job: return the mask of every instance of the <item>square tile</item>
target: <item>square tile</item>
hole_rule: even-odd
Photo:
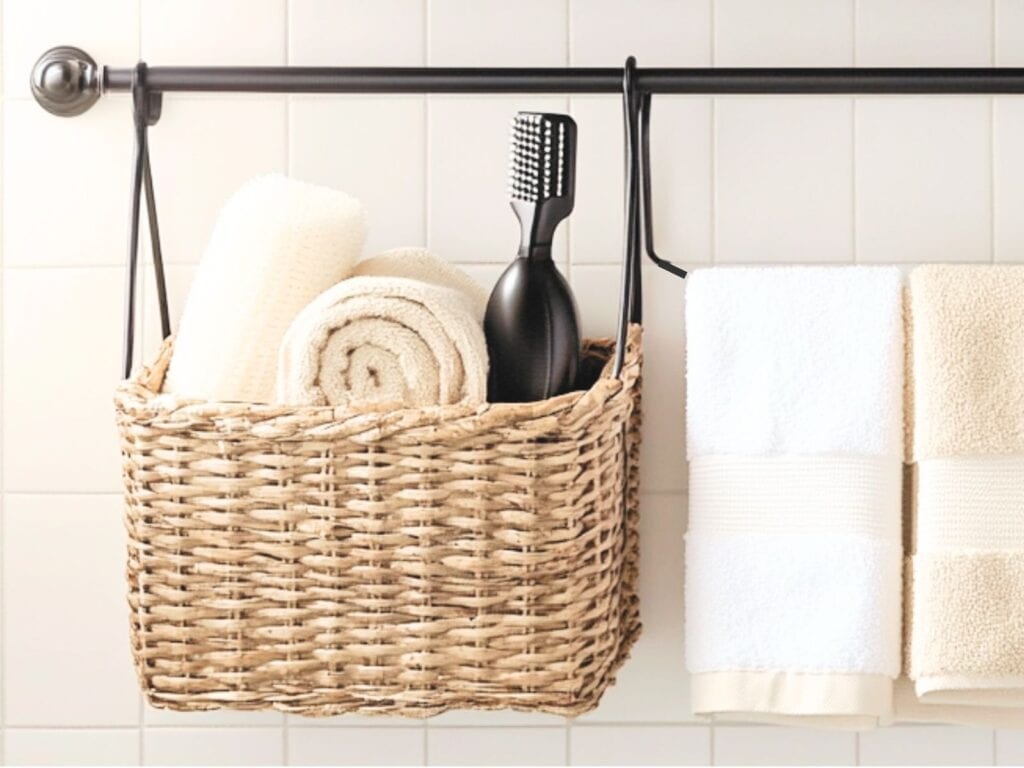
[[[855,765],[857,761],[856,734],[850,732],[757,726],[715,726],[713,732],[715,765]]]
[[[993,26],[995,33],[994,47],[995,46],[994,62],[995,66],[1008,66],[1015,67],[1024,66],[1024,4],[1017,0],[995,0],[993,5],[995,14],[995,18]]]
[[[995,98],[994,111],[993,149],[994,233],[995,261],[1024,261],[1024,221],[1020,215],[1024,201],[1024,142],[1020,138],[1024,133],[1024,104],[1017,97]]]
[[[426,147],[425,102],[421,96],[380,98],[295,98],[291,106],[290,152],[291,174],[299,179],[339,189],[359,199],[369,215],[369,230],[365,251],[367,257],[392,247],[421,245],[426,241],[425,206]],[[333,146],[338,151],[324,151]]]
[[[29,84],[31,69],[40,55],[49,48],[61,45],[72,45],[85,50],[100,65],[129,66],[138,59],[138,0],[105,0],[100,13],[96,5],[75,0],[3,0],[3,75],[4,95],[8,97],[26,97],[30,95]],[[80,123],[78,118],[71,123]]]
[[[287,171],[287,101],[282,97],[253,98],[247,97],[219,98],[168,98],[160,122],[150,132],[151,162],[164,258],[167,263],[196,263],[200,260],[220,211],[227,199],[248,180],[258,175]],[[123,215],[127,217],[127,197],[122,197]],[[144,232],[142,240],[148,252],[148,232]]]
[[[121,369],[123,269],[115,268],[78,269],[5,269],[3,289],[3,443],[4,474],[6,491],[39,492],[119,492],[121,488],[119,448],[112,399]]]
[[[566,765],[567,731],[564,727],[541,728],[535,727],[500,728],[436,728],[427,727],[427,765],[474,766],[537,766]]]
[[[284,763],[284,747],[283,728],[146,728],[143,748],[143,761],[144,765],[203,766],[229,766],[280,765]]]
[[[547,0],[520,0],[514,4],[503,0],[431,0],[428,7],[429,42],[428,63],[432,66],[537,67],[564,67],[568,61],[566,3]]]
[[[425,64],[425,45],[426,29],[424,0],[291,0],[289,7],[289,64],[306,66],[421,66]]]
[[[856,66],[941,66],[948,67],[990,66],[992,59],[992,20],[990,3],[966,0],[856,0]]]
[[[711,765],[711,736],[709,728],[696,726],[576,726],[570,730],[570,752],[572,765],[595,765],[616,766],[639,765],[649,766],[664,765]]]
[[[684,496],[672,494],[642,494],[640,505],[640,568],[639,585],[640,607],[643,630],[629,660],[617,674],[617,682],[605,694],[597,709],[579,718],[578,722],[595,723],[673,723],[694,722],[690,709],[688,677],[686,673],[684,653],[684,535],[686,524],[686,501]]]
[[[716,104],[716,235],[715,258],[717,262],[847,262],[853,258],[852,202],[852,101],[840,98],[722,98]]]
[[[701,0],[632,0],[627,3],[620,0],[569,0],[571,45],[570,50],[571,66],[620,67],[629,55],[636,56],[639,67],[699,67],[711,65],[711,3]]]
[[[57,765],[78,766],[139,765],[139,731],[135,729],[79,729],[75,730],[7,729],[4,735],[4,760],[6,765]]]
[[[346,714],[325,717],[307,716],[292,714],[285,714],[285,722],[291,728],[315,728],[342,729],[346,730],[360,728],[409,728],[418,722],[405,717]]]
[[[995,731],[995,765],[1019,765],[1024,764],[1024,732],[1018,731]]]
[[[182,728],[197,726],[214,727],[266,726],[268,727],[285,725],[285,714],[274,711],[241,711],[224,709],[220,710],[185,712],[156,708],[145,702],[143,710],[143,722],[147,727],[156,726],[168,726]]]
[[[860,734],[859,756],[861,765],[931,765],[993,765],[993,734],[991,730],[951,726],[934,726],[930,725],[902,726],[880,729]]]
[[[429,100],[428,245],[432,250],[456,263],[510,263],[515,257],[520,240],[519,224],[510,206],[506,191],[509,153],[509,124],[518,111],[566,112],[565,98],[532,97],[520,98],[501,97],[481,99],[461,97],[440,97]],[[564,260],[567,246],[566,227],[564,223],[556,230],[553,254],[556,260]]]
[[[3,183],[3,257],[6,266],[48,266],[119,265],[125,262],[129,216],[129,186],[132,157],[132,120],[126,99],[111,96],[80,117],[65,119],[46,113],[32,100],[10,100],[5,104]]]
[[[304,728],[294,727],[289,730],[287,763],[291,765],[345,765],[360,766],[383,765],[423,765],[425,758],[425,730],[421,727],[387,728]]]
[[[3,637],[5,656],[4,702],[6,726],[118,726],[139,724],[139,695],[128,642],[128,614],[124,577],[126,546],[121,497],[113,495],[43,496],[8,494],[5,501],[3,555],[4,608]]]
[[[139,0],[141,4],[141,39],[142,57],[153,65],[214,66],[273,66],[285,63],[286,35],[286,0],[176,0],[170,3],[163,0]]]
[[[464,726],[469,727],[488,726],[493,727],[510,726],[514,727],[523,726],[563,726],[568,722],[565,718],[547,713],[503,710],[453,710],[431,718],[427,722],[428,726]]]
[[[755,0],[716,0],[715,5],[715,66],[741,67],[756,66],[781,67],[847,67],[853,64],[854,34],[854,0],[785,0],[766,3]]]
[[[989,101],[975,98],[929,98],[899,99],[873,98],[858,100],[856,111],[856,228],[858,261],[883,263],[917,261],[987,261],[992,257],[991,220],[991,118]]]
[[[712,153],[710,101],[706,99],[658,96],[652,107],[651,136],[653,217],[656,249],[661,256],[671,261],[700,262],[709,260],[711,251],[711,173]],[[570,109],[578,125],[578,154],[575,209],[569,219],[572,264],[603,263],[621,264],[624,232],[624,156],[621,100],[614,97],[574,97]]]

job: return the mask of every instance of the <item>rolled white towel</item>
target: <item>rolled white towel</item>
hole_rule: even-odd
[[[224,206],[189,291],[163,391],[210,400],[270,402],[274,399],[278,351],[284,334],[298,313],[321,292],[350,274],[363,247],[367,228],[364,209],[358,201],[338,191],[272,174],[254,179],[237,191]]]
[[[469,300],[476,316],[482,322],[489,296],[487,291],[462,270],[423,248],[413,247],[394,248],[359,262],[353,271],[352,276],[387,276],[409,278],[459,291]]]
[[[473,300],[452,288],[403,277],[359,276],[342,281],[322,294],[300,313],[286,334],[281,346],[278,370],[277,401],[292,405],[345,405],[361,402],[392,402],[411,407],[485,401],[487,392],[487,357],[485,340]]]

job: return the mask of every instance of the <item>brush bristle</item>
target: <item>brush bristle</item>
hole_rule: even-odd
[[[566,194],[565,163],[566,123],[543,114],[520,112],[512,119],[511,146],[509,172],[509,195],[514,200],[537,202]]]

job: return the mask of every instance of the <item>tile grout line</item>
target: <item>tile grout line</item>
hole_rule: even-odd
[[[571,67],[573,58],[572,41],[572,6],[573,0],[564,0],[566,30],[565,35],[565,67]],[[572,286],[573,255],[572,218],[567,217],[565,221],[566,241],[566,275],[566,279]],[[568,113],[572,115],[573,97],[568,92],[564,97],[564,107]]]
[[[709,165],[710,173],[710,203],[709,207],[710,225],[710,243],[709,264],[714,265],[717,259],[718,245],[718,217],[717,154],[718,149],[717,132],[717,99],[713,94],[710,99],[709,119],[710,123],[710,161]],[[716,65],[717,52],[715,43],[716,33],[716,5],[715,0],[709,0],[709,46],[710,64],[713,69]]]
[[[996,204],[997,190],[996,179],[997,165],[996,161],[997,151],[997,142],[996,123],[997,111],[996,96],[989,96],[989,145],[988,149],[990,193],[990,263],[996,263],[997,248],[997,231]],[[998,3],[994,0],[990,0],[990,66],[995,67],[998,57],[997,20],[998,16]]]
[[[422,199],[423,221],[422,240],[425,247],[429,250],[431,246],[432,197],[431,192],[432,175],[431,170],[432,147],[431,128],[432,99],[430,94],[422,94],[423,116],[422,124],[423,134],[423,176]],[[421,0],[421,13],[423,49],[421,59],[423,66],[429,66],[431,42],[430,30],[431,0]],[[421,764],[426,767],[429,763],[429,740],[430,718],[425,718],[422,724],[421,743]]]
[[[143,766],[145,759],[145,704],[144,695],[141,690],[137,690],[138,706],[138,727],[137,734],[138,764]],[[146,293],[144,289],[139,291],[138,302],[142,318],[137,336],[140,341],[138,350],[141,357],[144,347],[146,307],[145,305]],[[137,17],[136,21],[137,31],[138,58],[142,60],[143,48],[143,0],[137,0]],[[144,287],[146,271],[145,264],[147,260],[143,259],[142,279]],[[151,262],[153,256],[151,248],[147,248]],[[147,229],[151,225],[147,217]],[[127,558],[127,551],[124,556]]]
[[[717,157],[718,147],[717,99],[713,94],[710,99],[709,118],[710,145],[709,176],[708,182],[710,187],[709,193],[710,242],[709,263],[713,266],[716,262],[718,254],[718,212]],[[713,69],[716,65],[717,3],[713,0],[709,0],[709,47],[710,65]],[[715,766],[715,719],[710,719],[708,726],[708,763]],[[687,497],[686,512],[689,518],[689,501]],[[689,525],[688,520],[684,525],[684,532]]]
[[[432,216],[431,183],[432,179],[431,168],[431,132],[430,127],[432,107],[432,97],[428,94],[423,94],[424,165],[422,198],[423,210],[423,230],[422,234],[425,247],[429,249],[432,245],[430,236]],[[430,0],[422,0],[422,30],[423,48],[422,61],[425,66],[430,66],[430,19],[431,7]]]
[[[292,144],[291,140],[292,114],[292,99],[289,94],[285,99],[284,121],[285,155],[285,165],[288,175],[292,176]],[[281,0],[284,12],[284,24],[283,35],[285,64],[290,66],[292,54],[290,42],[291,26],[291,15],[292,3],[288,0]],[[289,724],[290,718],[285,714],[282,718],[280,729],[281,737],[281,763],[283,767],[289,765],[289,747],[290,737]]]
[[[2,295],[6,287],[6,255],[2,243],[4,228],[4,201],[7,191],[4,176],[5,162],[7,104],[5,97],[0,107],[0,554],[3,553],[6,543],[6,534],[7,498],[4,492],[6,487],[6,469],[3,465],[6,459],[4,440],[5,432],[4,404],[6,388],[3,341],[5,329]],[[7,627],[5,598],[7,585],[5,575],[0,567],[0,764],[6,764],[6,748],[7,744],[6,723],[6,631]],[[3,30],[3,9],[6,5],[0,2],[0,30]],[[0,76],[6,78],[6,67]],[[0,89],[4,88],[0,80]]]

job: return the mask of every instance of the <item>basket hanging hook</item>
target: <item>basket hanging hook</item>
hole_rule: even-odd
[[[625,184],[625,207],[622,293],[613,372],[616,377],[620,376],[625,354],[625,349],[629,324],[642,322],[642,291],[640,269],[639,182],[640,162],[638,140],[639,104],[640,96],[636,75],[636,58],[631,56],[626,59],[623,71],[624,170]]]
[[[141,198],[144,190],[161,324],[162,337],[167,338],[170,334],[170,325],[165,276],[148,145],[148,127],[156,124],[162,112],[162,93],[149,89],[146,78],[147,66],[141,60],[134,69],[132,86],[135,147],[133,163],[128,262],[126,272],[125,316],[124,329],[123,374],[127,379],[131,374],[135,341],[135,326]]]

